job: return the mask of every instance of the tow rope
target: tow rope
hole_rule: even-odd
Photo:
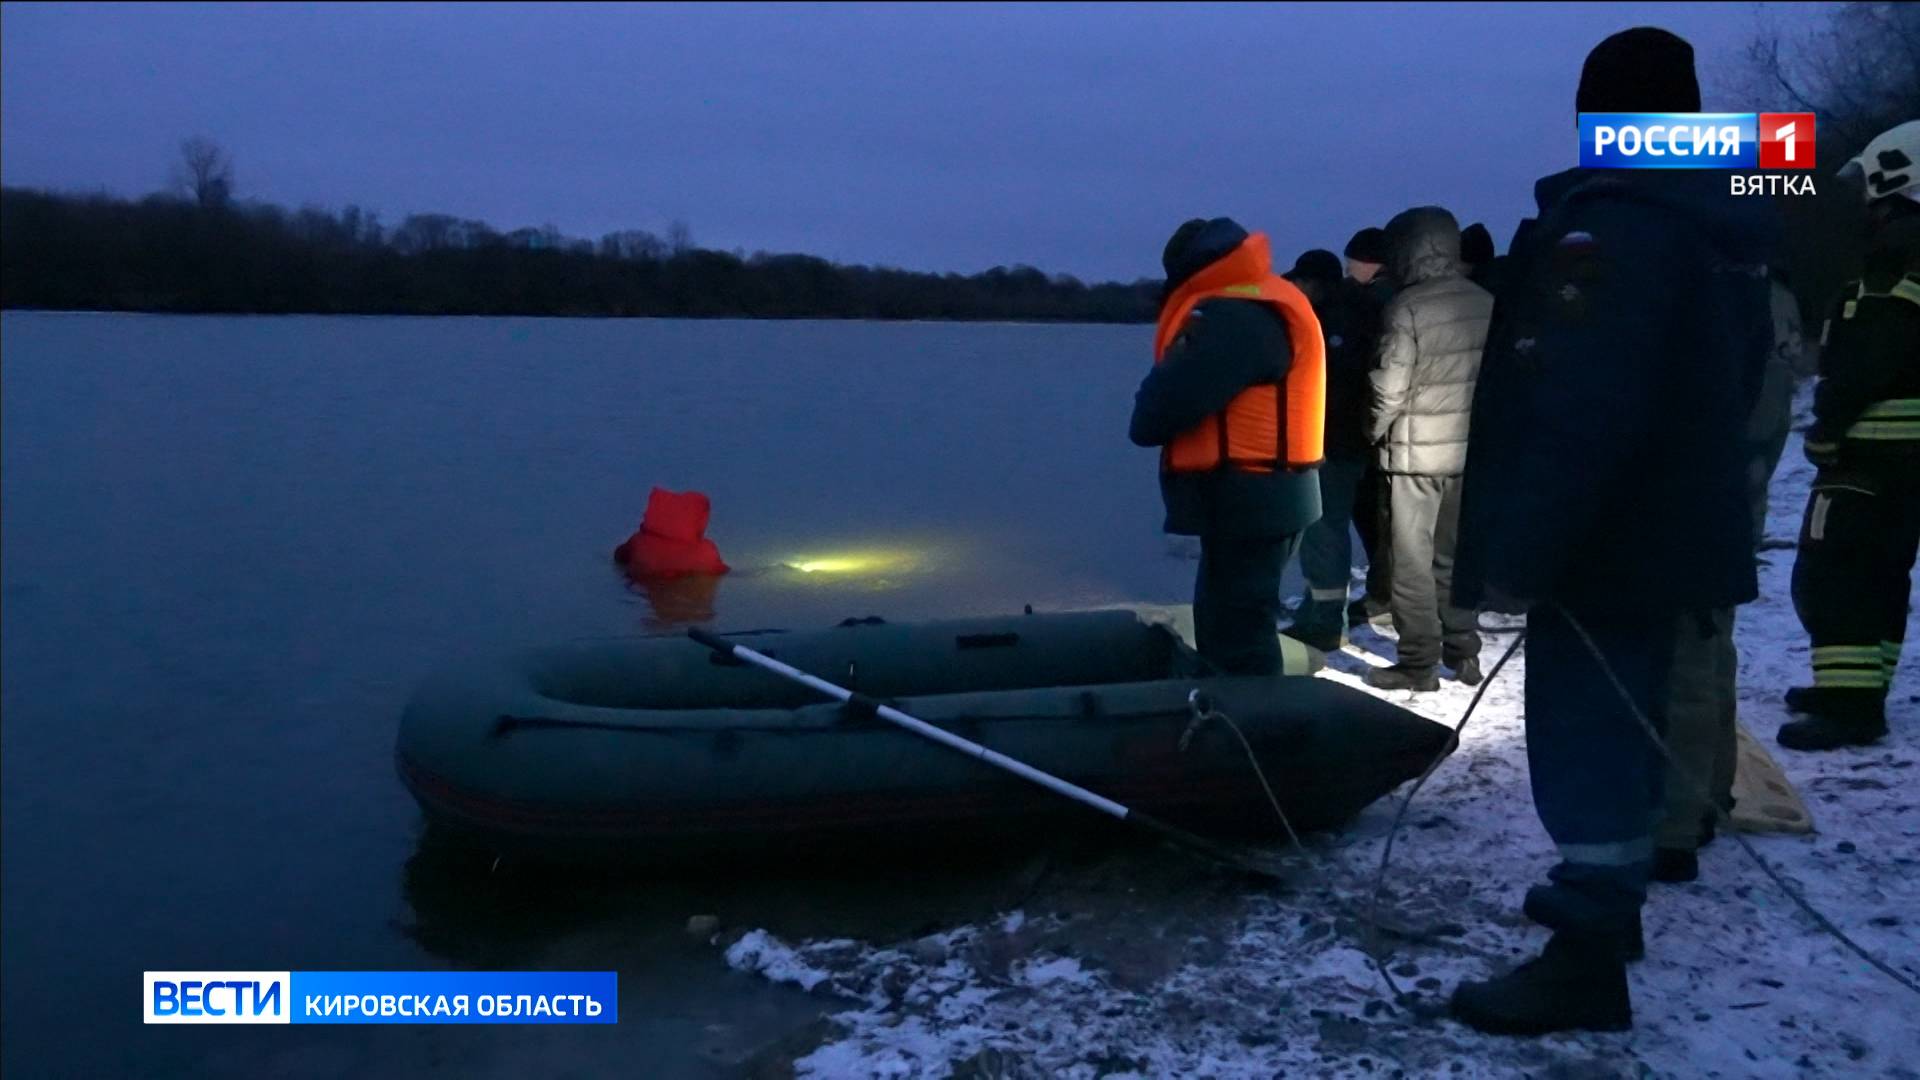
[[[1395,841],[1403,826],[1409,806],[1429,778],[1458,746],[1461,733],[1487,691],[1525,641],[1526,631],[1521,630],[1488,674],[1453,729],[1453,737],[1417,779],[1399,806],[1387,836],[1364,920],[1368,936],[1363,950],[1396,1001],[1418,1012],[1415,1000],[1397,985],[1379,948],[1379,909]],[[1717,823],[1760,869],[1818,928],[1903,988],[1920,996],[1920,983],[1867,950],[1818,909],[1757,851],[1751,842],[1732,827],[1730,813],[1715,800],[1707,797]],[[1631,695],[1583,624],[1563,606],[1553,605],[1567,621],[1641,729],[1665,759],[1670,771],[1704,796],[1708,786],[1693,770],[1682,764]],[[1281,817],[1293,844],[1311,859],[1312,855]]]

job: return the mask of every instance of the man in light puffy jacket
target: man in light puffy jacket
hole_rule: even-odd
[[[1369,672],[1365,682],[1379,689],[1438,690],[1437,665],[1443,662],[1468,686],[1481,681],[1476,615],[1451,603],[1451,584],[1461,487],[1475,386],[1493,306],[1493,296],[1464,277],[1459,226],[1449,211],[1423,206],[1396,215],[1387,228],[1393,275],[1400,288],[1386,308],[1373,384],[1372,437],[1389,484],[1392,581],[1391,609],[1399,640],[1398,663]]]

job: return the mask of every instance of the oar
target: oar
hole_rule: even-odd
[[[1279,875],[1197,835],[1109,799],[888,706],[867,695],[830,683],[747,647],[697,628],[690,628],[687,636],[718,654],[752,664],[842,702],[861,715],[876,716],[920,736],[939,743],[1128,824],[1132,824],[1173,845],[1265,879],[1278,880]]]

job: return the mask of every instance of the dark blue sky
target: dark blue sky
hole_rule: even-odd
[[[1666,26],[1695,42],[1711,107],[1746,108],[1713,92],[1756,26],[1750,4],[1552,4],[1532,5],[698,5],[6,5],[0,9],[0,171],[8,184],[140,194],[163,186],[182,137],[204,132],[232,150],[241,195],[292,205],[362,203],[393,223],[409,212],[435,209],[509,228],[550,222],[573,236],[687,220],[703,246],[812,252],[837,259],[966,272],[1019,261],[1092,278],[1154,276],[1163,239],[1183,218],[1225,213],[1272,234],[1278,253],[1341,244],[1353,229],[1429,201],[1490,224],[1502,243],[1529,206],[1531,179],[1574,160],[1573,92],[1584,53],[1607,32],[1646,22]],[[1794,24],[1822,14],[1790,6],[1777,17]]]

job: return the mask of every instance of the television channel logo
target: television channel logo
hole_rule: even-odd
[[[149,1024],[613,1024],[618,1022],[617,972],[363,971],[149,971],[143,973],[143,1021]]]
[[[1816,120],[1812,113],[1583,113],[1579,114],[1580,166],[1586,168],[1627,169],[1726,169],[1813,170],[1816,160]]]
[[[290,1024],[292,1007],[291,973],[248,971],[144,971],[143,1020],[149,1024]]]
[[[1759,168],[1764,170],[1811,169],[1815,168],[1816,119],[1814,113],[1757,113]]]

